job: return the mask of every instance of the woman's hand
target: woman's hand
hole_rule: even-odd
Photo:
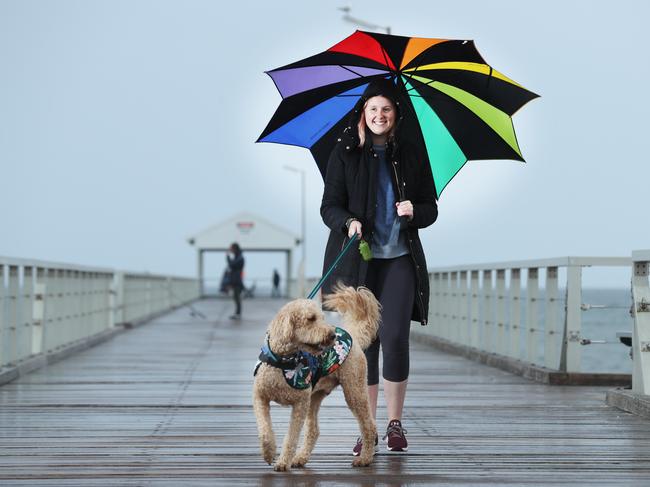
[[[351,238],[355,235],[355,233],[359,235],[360,238],[362,235],[362,226],[361,222],[357,220],[353,220],[350,224],[348,228],[348,237]]]
[[[410,221],[413,217],[413,206],[410,200],[406,200],[396,203],[397,213],[398,216],[405,216]]]

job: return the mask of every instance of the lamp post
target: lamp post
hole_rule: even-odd
[[[305,178],[305,171],[301,169],[286,165],[285,164],[284,169],[300,174],[301,180],[301,235],[300,240],[302,248],[302,256],[298,271],[298,283],[299,297],[305,297],[306,293],[305,286],[305,276],[306,254],[306,213],[305,209],[306,205]]]
[[[375,24],[370,23],[361,19],[356,18],[349,15],[351,8],[349,7],[339,7],[340,11],[344,12],[343,20],[359,26],[373,30],[385,30],[387,34],[391,34],[391,30],[390,26],[379,26]]]

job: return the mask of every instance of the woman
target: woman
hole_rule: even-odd
[[[390,451],[407,451],[408,443],[401,422],[409,371],[409,335],[411,319],[427,324],[429,285],[425,257],[417,230],[431,225],[438,217],[430,166],[399,133],[401,110],[395,86],[391,80],[379,80],[368,85],[353,115],[353,121],[340,138],[329,159],[320,215],[331,230],[325,253],[324,268],[328,269],[349,238],[357,234],[370,243],[373,258],[367,263],[361,259],[359,252],[349,251],[323,286],[323,293],[329,293],[336,281],[355,286],[364,285],[371,289],[382,306],[382,319],[377,340],[365,351],[368,362],[368,382],[371,407],[376,420],[379,376],[379,352],[381,347],[383,362],[384,391],[389,421],[384,438]],[[359,438],[352,454],[359,455],[362,446]]]
[[[241,295],[243,288],[243,284],[242,277],[244,265],[244,258],[240,246],[236,243],[232,243],[226,257],[230,281],[230,285],[233,291],[233,296],[235,304],[235,313],[229,317],[238,321],[241,317]]]

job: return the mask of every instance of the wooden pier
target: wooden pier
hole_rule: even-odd
[[[233,304],[220,300],[204,300],[193,305],[207,318],[192,317],[184,307],[119,335],[109,341],[0,387],[0,484],[49,486],[140,485],[266,485],[437,485],[650,485],[650,422],[605,405],[606,387],[548,386],[413,343],[410,382],[403,424],[408,431],[409,453],[390,454],[381,448],[371,468],[352,468],[351,452],[358,430],[339,390],[326,400],[321,411],[321,437],[308,467],[278,474],[261,459],[251,401],[252,372],[267,323],[283,301],[258,299],[244,301],[244,320],[237,322],[228,319]],[[276,406],[273,410],[276,435],[284,434],[289,410]],[[387,422],[381,394],[378,427],[382,430]]]

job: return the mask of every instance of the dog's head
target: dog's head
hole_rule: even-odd
[[[296,299],[283,306],[270,324],[268,329],[271,348],[275,354],[288,355],[298,350],[302,350],[314,354],[318,354],[328,347],[332,346],[336,340],[335,328],[325,322],[324,316],[318,304],[312,300],[304,299]]]

